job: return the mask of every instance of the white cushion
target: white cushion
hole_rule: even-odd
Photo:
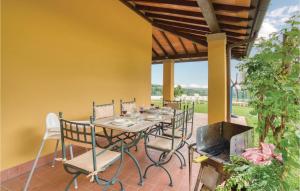
[[[156,137],[154,138],[150,139],[148,143],[147,144],[148,147],[159,150],[168,151],[172,151],[172,139],[171,141],[170,137],[162,138],[164,137]],[[180,143],[181,143],[181,139],[175,138],[174,141],[174,145],[173,149],[177,149]]]
[[[95,106],[95,118],[98,119],[109,117],[115,116],[114,115],[114,106],[112,105],[103,105],[101,106]]]
[[[93,157],[92,150],[90,150],[72,159],[65,162],[65,164],[79,168],[89,172],[94,172],[93,163]],[[106,168],[112,164],[117,160],[120,158],[121,154],[118,152],[107,150],[100,155],[96,157],[96,163],[97,167],[96,171],[100,172],[105,170]],[[96,150],[96,154],[97,154],[105,149],[98,148],[98,147],[94,150]]]

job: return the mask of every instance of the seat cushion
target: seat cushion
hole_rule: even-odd
[[[154,138],[150,138],[149,142],[147,143],[147,147],[159,150],[166,151],[171,151],[172,149],[172,139],[169,137],[156,137]],[[177,138],[175,138],[174,141],[174,145],[173,149],[179,148],[178,147],[182,140]]]
[[[65,162],[65,164],[69,166],[78,168],[84,170],[88,172],[94,172],[93,163],[93,157],[92,150],[90,150],[86,152],[78,156],[77,156],[72,159]],[[103,171],[109,166],[119,159],[121,155],[119,152],[116,152],[108,150],[96,157],[97,172],[98,171],[99,172]],[[97,146],[96,150],[96,154],[97,154],[105,149],[98,148]]]
[[[96,106],[94,107],[95,115],[95,119],[99,119],[103,118],[110,117],[114,116],[114,106],[113,104],[110,104],[106,105],[102,105]]]

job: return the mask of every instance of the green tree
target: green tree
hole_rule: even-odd
[[[175,87],[174,92],[174,96],[177,97],[181,96],[182,95],[184,91],[182,87],[179,85]]]
[[[277,33],[272,34],[269,39],[261,39],[256,46],[258,53],[252,57],[245,59],[239,67],[240,71],[245,72],[246,76],[243,82],[243,87],[250,93],[250,104],[254,109],[253,114],[258,115],[258,121],[259,141],[263,142],[267,140],[274,143],[283,155],[285,172],[281,175],[284,182],[285,190],[292,190],[299,189],[299,151],[300,133],[299,129],[300,105],[300,65],[299,61],[300,57],[300,43],[299,16],[295,16],[288,21],[284,29]]]

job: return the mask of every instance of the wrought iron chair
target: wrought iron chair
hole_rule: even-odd
[[[183,143],[184,139],[183,140],[184,132],[183,130],[181,138],[176,138],[175,135],[175,129],[181,128],[185,128],[184,122],[185,124],[185,113],[186,112],[182,111],[175,114],[171,121],[172,121],[172,136],[170,136],[158,135],[156,131],[159,129],[155,128],[146,133],[144,138],[145,150],[147,156],[150,160],[153,163],[148,166],[147,167],[144,173],[144,178],[146,178],[147,173],[150,168],[154,166],[157,167],[161,168],[166,172],[168,176],[170,181],[169,186],[173,186],[173,183],[172,178],[170,172],[163,166],[166,164],[172,159],[173,155],[176,155],[179,159],[182,166],[182,163],[178,150]],[[155,159],[150,155],[149,151],[150,149],[156,151],[161,152],[161,153],[158,159]]]
[[[184,137],[183,135],[184,142],[183,140],[182,144],[178,150],[178,151],[181,156],[183,160],[184,165],[182,166],[186,166],[186,162],[185,158],[181,152],[180,153],[180,149],[186,145],[189,146],[190,144],[189,140],[191,139],[193,133],[194,119],[194,101],[191,106],[188,105],[184,106],[185,114],[185,127],[180,129],[175,129],[175,133],[174,134],[175,138],[181,138],[183,133]],[[163,131],[163,135],[168,136],[172,136],[172,128],[164,128]]]
[[[184,135],[185,139],[185,143],[189,143],[187,142],[192,136],[193,131],[194,117],[194,101],[191,106],[188,105],[184,106],[185,114],[185,129]],[[168,136],[172,136],[172,128],[164,128],[163,133],[164,135]],[[182,135],[183,128],[181,129],[176,129],[175,131],[175,135],[173,135],[177,138],[180,138]]]
[[[173,109],[180,110],[182,107],[182,102],[180,99],[179,101],[173,100],[174,101],[170,100],[163,100],[163,106],[165,107],[169,107]]]
[[[187,105],[184,107],[185,113],[185,128],[180,129],[176,129],[174,135],[176,138],[180,138],[183,131],[183,141],[179,148],[178,149],[178,153],[182,158],[183,162],[183,166],[186,166],[186,160],[184,156],[181,152],[181,148],[183,148],[186,144],[189,148],[190,142],[190,140],[193,134],[194,118],[194,103],[193,101],[192,106]],[[166,129],[164,129],[164,135],[168,136],[172,136],[170,127]]]
[[[191,106],[187,105],[186,110],[186,119],[185,124],[186,126],[185,131],[186,129],[185,134],[185,139],[184,143],[188,145],[188,146],[190,145],[189,141],[191,138],[193,134],[194,126],[194,120],[195,106],[194,101]]]
[[[122,112],[125,111],[128,113],[132,113],[137,112],[136,98],[132,98],[134,99],[131,101],[123,101],[121,98],[120,103],[120,107],[121,115],[123,115]],[[125,133],[124,136],[125,134],[125,139],[133,141],[134,140],[136,135],[131,133]],[[135,147],[135,151],[138,151],[138,147],[136,145]]]
[[[114,101],[113,99],[112,102],[107,104],[95,104],[97,103],[93,102],[93,120],[101,119],[115,116],[115,112]],[[114,141],[111,140],[116,139],[122,139],[119,137],[123,134],[121,133],[123,132],[110,129],[103,128],[99,127],[99,131],[95,134],[99,137],[105,137],[108,142],[106,145],[101,145],[96,139],[96,143],[100,146],[104,148],[108,146]]]
[[[184,133],[183,128],[185,127],[176,127],[174,130],[174,136],[173,133],[173,127],[172,123],[168,123],[164,122],[163,124],[162,133],[164,136],[174,137],[173,136],[176,138],[181,138],[183,133]],[[175,110],[174,108],[174,114],[173,114],[175,118],[177,112],[183,112],[179,110]],[[185,112],[185,108],[184,106],[184,110]]]
[[[74,175],[70,182],[67,185],[65,189],[67,191],[69,190],[70,186],[77,177],[82,174],[86,175],[91,178],[90,181],[92,182],[96,182],[98,185],[103,186],[105,191],[112,185],[116,183],[119,183],[122,191],[124,190],[123,186],[120,180],[117,178],[120,172],[123,162],[123,141],[121,140],[112,145],[105,149],[97,147],[95,137],[96,127],[92,123],[92,116],[90,124],[84,123],[79,123],[66,120],[62,118],[62,113],[60,113],[61,143],[62,141],[62,158],[64,169],[70,174]],[[68,160],[66,156],[66,142],[72,142],[73,144],[77,144],[84,145],[92,149],[73,158]],[[116,171],[112,178],[108,180],[100,177],[98,175],[105,171],[108,167],[117,162],[119,160],[119,166]],[[112,151],[110,150],[115,147],[120,147],[120,152]]]
[[[45,131],[41,145],[29,175],[26,181],[23,191],[27,191],[34,172],[36,167],[41,153],[44,147],[45,141],[48,140],[56,140],[56,144],[55,148],[53,161],[51,166],[54,167],[56,158],[57,156],[57,151],[61,136],[60,133],[60,123],[57,114],[53,113],[48,113],[46,117],[46,126]],[[73,155],[72,145],[70,143],[69,147],[70,151],[70,156],[74,156]],[[78,186],[77,187],[77,182],[75,179],[74,183],[76,189]]]
[[[123,100],[120,100],[120,109],[122,115],[122,111],[127,111],[129,113],[135,112],[137,108],[136,102],[136,98],[135,97],[132,101],[128,101],[124,102]]]

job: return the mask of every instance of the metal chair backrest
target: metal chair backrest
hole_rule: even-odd
[[[186,107],[186,111],[185,128],[185,135],[186,139],[190,139],[192,135],[193,131],[194,119],[194,108],[195,106],[193,101],[192,106],[187,105]]]
[[[175,133],[175,129],[182,129],[182,140],[184,139],[184,135],[185,121],[185,110],[175,113],[171,121],[172,123],[172,149],[174,149],[174,145]]]
[[[177,110],[181,109],[182,106],[181,101],[180,99],[179,101],[173,100],[174,101],[168,100],[163,100],[163,106],[165,107],[169,107],[173,109],[179,109]]]
[[[92,116],[90,120],[92,124],[74,122],[63,119],[62,113],[60,113],[60,119],[61,137],[62,151],[62,156],[63,160],[66,160],[66,142],[71,142],[76,145],[76,143],[80,145],[84,144],[88,146],[88,145],[92,148],[93,160],[93,166],[94,170],[97,170],[96,157],[96,150],[95,131],[95,127],[92,123]]]
[[[99,104],[99,105],[94,102],[93,103],[93,115],[92,115],[94,120],[108,117],[111,117],[115,115],[115,113],[114,100],[111,101],[113,102],[106,104]]]
[[[125,102],[122,100],[120,100],[120,109],[122,115],[122,111],[127,111],[128,113],[133,112],[136,108],[137,110],[136,99],[135,97],[132,101],[125,101]]]

